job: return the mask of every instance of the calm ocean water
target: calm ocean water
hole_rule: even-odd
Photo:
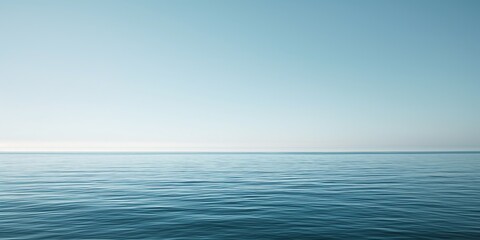
[[[0,239],[380,239],[480,239],[480,154],[476,153],[451,154],[0,154]]]

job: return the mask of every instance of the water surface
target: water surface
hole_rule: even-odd
[[[480,153],[448,154],[298,154],[0,154],[0,239],[480,239]]]

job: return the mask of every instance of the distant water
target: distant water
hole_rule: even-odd
[[[480,239],[480,154],[463,154],[0,154],[0,239],[214,239]]]

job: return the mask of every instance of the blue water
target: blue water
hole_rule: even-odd
[[[0,154],[0,239],[380,239],[480,239],[480,154],[471,153],[451,154]]]

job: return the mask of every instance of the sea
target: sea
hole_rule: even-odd
[[[65,239],[170,239],[181,240],[212,239],[287,239],[480,239],[480,153],[472,152],[414,153],[4,153],[0,154],[0,240]]]

